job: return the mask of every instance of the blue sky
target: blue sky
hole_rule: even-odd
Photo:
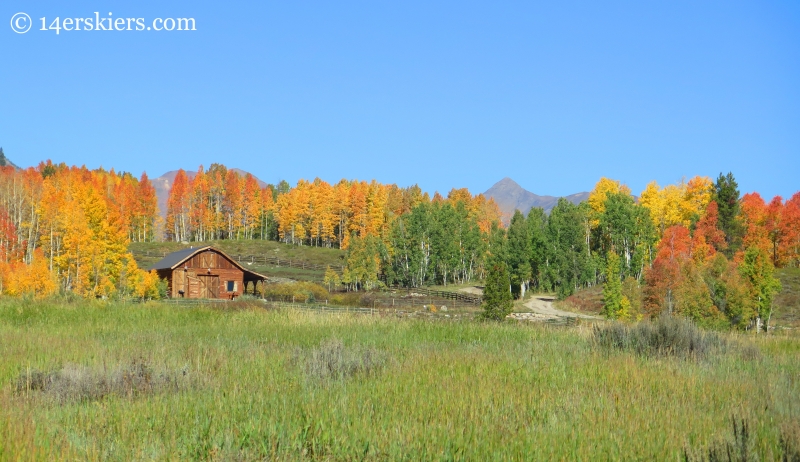
[[[789,196],[800,189],[800,2],[681,1],[661,2],[436,2],[432,1],[296,2],[13,1],[0,4],[0,145],[15,163],[28,167],[44,159],[159,176],[166,171],[218,162],[248,170],[267,182],[318,177],[333,182],[345,177],[409,185],[417,183],[427,191],[464,187],[480,193],[507,175],[537,194],[564,195],[591,189],[601,175],[622,180],[638,193],[651,179],[665,185],[698,174],[714,177],[732,170],[743,192]],[[154,18],[195,17],[196,32],[116,31],[40,31],[41,19],[93,17],[96,10],[102,16],[144,18],[148,26]],[[23,35],[14,33],[9,22],[16,12],[26,12],[33,20],[33,28]]]

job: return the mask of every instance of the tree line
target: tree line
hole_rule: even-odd
[[[613,180],[601,178],[586,202],[576,206],[562,198],[548,216],[542,209],[532,209],[526,217],[517,211],[497,248],[497,258],[507,275],[510,291],[521,297],[531,287],[539,291],[557,293],[562,299],[582,288],[603,284],[604,313],[610,318],[631,320],[666,312],[686,316],[707,327],[767,328],[772,312],[772,301],[781,286],[774,272],[776,267],[800,265],[800,193],[785,201],[777,196],[767,204],[757,192],[741,196],[731,173],[712,180],[698,176],[688,182],[662,187],[652,182],[638,198],[632,196],[629,188]]]
[[[184,170],[179,170],[169,193],[166,216],[165,236],[168,240],[185,241],[202,241],[216,239],[257,239],[276,240],[284,243],[348,249],[352,238],[376,237],[388,245],[393,224],[398,218],[409,214],[418,204],[447,201],[437,193],[432,198],[417,186],[401,188],[396,185],[344,179],[333,185],[318,178],[313,181],[301,180],[292,188],[285,180],[276,185],[259,186],[258,181],[250,174],[243,175],[220,164],[212,164],[207,171],[201,166],[191,179]],[[449,196],[466,202],[482,229],[487,230],[501,217],[497,205],[482,195],[473,196],[465,189],[454,189]]]

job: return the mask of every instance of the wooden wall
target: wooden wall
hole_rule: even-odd
[[[239,296],[244,292],[244,272],[223,255],[213,250],[207,250],[197,254],[172,271],[167,276],[170,287],[170,293],[173,298],[217,298],[228,299]],[[228,281],[232,281],[236,284],[234,290],[228,291]]]

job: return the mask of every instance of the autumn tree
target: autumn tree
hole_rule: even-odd
[[[724,250],[727,246],[724,233],[718,228],[718,207],[716,201],[710,201],[706,208],[705,214],[697,221],[693,235],[693,242],[692,244],[694,260],[700,264],[713,257],[718,252]]]
[[[685,274],[682,270],[683,265],[691,258],[691,240],[688,228],[678,225],[665,229],[664,235],[658,245],[656,257],[651,268],[645,273],[646,286],[644,292],[644,307],[647,313],[653,316],[665,311],[670,314],[675,312],[678,299],[677,290],[683,281]]]

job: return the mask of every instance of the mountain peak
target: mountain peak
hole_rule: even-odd
[[[508,223],[515,210],[520,210],[523,214],[527,214],[532,207],[542,207],[547,213],[558,203],[559,196],[540,196],[524,189],[519,184],[509,177],[505,177],[490,188],[484,193],[486,197],[494,199],[503,214],[503,222]],[[577,204],[587,199],[589,194],[588,192],[583,192],[565,196],[569,201]]]
[[[510,186],[515,187],[520,187],[521,189],[521,186],[511,178],[509,177],[505,177],[493,185],[493,187],[506,187]]]

